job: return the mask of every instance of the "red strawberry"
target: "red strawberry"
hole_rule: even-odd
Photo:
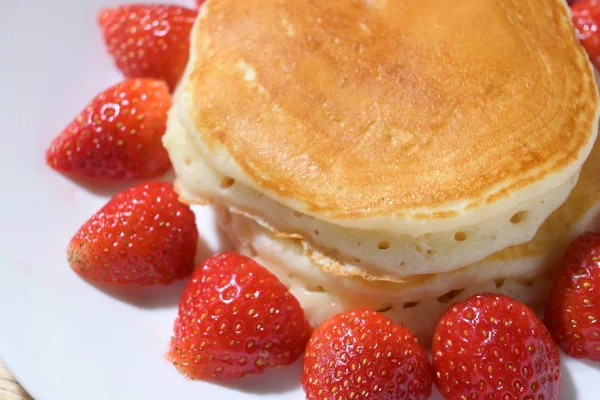
[[[580,0],[571,5],[572,16],[572,20],[577,32],[577,35],[581,43],[585,48],[593,65],[598,69],[600,68],[600,32],[598,28],[600,21],[600,3],[596,0]]]
[[[193,269],[198,237],[194,215],[188,206],[179,202],[171,184],[164,182],[149,182],[134,187],[117,194],[98,212],[85,223],[71,240],[67,251],[69,264],[76,272],[85,278],[112,283],[166,284],[189,275]]]
[[[367,308],[336,315],[315,329],[305,352],[302,380],[307,399],[311,400],[340,399],[410,399],[414,400],[427,399],[431,394],[433,379],[433,371],[426,351],[419,343],[411,331],[398,325],[388,318]]]
[[[171,98],[166,86],[162,82],[145,79],[137,79],[123,82],[112,87],[96,96],[85,108],[52,142],[46,153],[47,164],[60,172],[70,172],[85,176],[115,179],[144,179],[158,176],[170,169],[170,159],[160,140],[166,129],[167,112],[171,104]]]
[[[197,11],[174,5],[125,5],[119,7],[103,9],[98,13],[98,20],[105,43],[117,66],[127,78],[145,77],[164,80],[172,91],[175,88],[186,66],[189,53],[191,29],[197,15]]]
[[[302,353],[310,334],[310,327],[297,300],[275,276],[251,259],[234,253],[222,253],[208,259],[194,274],[187,286],[180,301],[178,317],[175,322],[169,357],[175,366],[185,375],[194,379],[225,378],[236,378],[252,373],[261,374],[265,368],[289,364],[295,361]]]
[[[593,360],[600,361],[600,233],[586,233],[577,238],[568,248],[565,255],[562,268],[556,275],[545,313],[545,321],[559,346],[569,355],[579,358],[588,358]]]
[[[492,294],[475,295],[447,309],[438,323],[433,339],[432,351],[434,368],[436,372],[436,385],[446,399],[458,400],[471,399],[555,400],[559,398],[560,363],[558,351],[548,331],[532,310],[521,303],[507,296]]]

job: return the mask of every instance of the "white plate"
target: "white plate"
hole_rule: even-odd
[[[49,142],[96,93],[118,81],[120,77],[103,47],[95,20],[96,10],[119,1],[99,0],[2,0],[0,4],[0,119],[3,139],[0,156],[4,184],[0,204],[0,357],[30,393],[39,400],[176,399],[247,399],[267,397],[283,399],[303,399],[303,393],[298,382],[299,364],[235,382],[227,386],[186,380],[162,357],[168,345],[177,302],[183,283],[168,287],[117,293],[100,290],[80,279],[68,267],[65,256],[66,245],[76,229],[112,195],[124,185],[101,190],[83,187],[50,170],[44,163],[44,151]],[[597,399],[600,386],[599,366],[564,358],[563,381],[563,400]],[[198,210],[200,231],[211,248],[219,247],[210,212]]]

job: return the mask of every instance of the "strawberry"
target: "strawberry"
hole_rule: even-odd
[[[305,352],[302,382],[308,400],[343,399],[427,399],[431,394],[433,379],[433,371],[426,351],[419,343],[411,331],[398,325],[383,315],[368,309],[361,309],[336,315],[315,329]]]
[[[494,294],[473,295],[462,303],[457,303],[446,310],[436,328],[432,345],[433,363],[436,374],[436,385],[446,399],[458,400],[471,399],[555,400],[559,398],[560,363],[558,351],[548,331],[532,310],[523,304],[507,296]]]
[[[297,300],[277,278],[263,267],[251,259],[238,254],[229,252],[216,255],[208,259],[196,271],[187,286],[180,300],[178,317],[175,322],[169,358],[181,373],[193,379],[228,378],[240,377],[251,373],[260,374],[267,368],[289,364],[295,361],[302,353],[310,335],[310,327]]]
[[[116,195],[99,211],[82,226],[72,239],[67,250],[68,260],[72,268],[84,278],[111,283],[166,284],[189,275],[193,269],[198,237],[194,215],[188,206],[179,202],[171,184],[164,182],[148,182],[128,189]]]
[[[586,50],[592,63],[597,69],[600,68],[600,32],[598,28],[600,21],[600,4],[598,0],[580,0],[571,4],[572,18],[579,40]]]
[[[190,33],[198,11],[174,5],[124,5],[113,8],[107,8],[100,11],[98,15],[98,22],[109,53],[114,59],[117,66],[127,78],[147,77],[165,81],[171,90],[175,88],[187,64],[190,45]]]
[[[166,129],[167,112],[171,104],[170,94],[162,82],[145,79],[137,79],[119,83],[96,96],[85,108],[52,142],[46,153],[46,160],[49,166],[61,172],[70,172],[89,177],[115,179],[144,179],[158,176],[170,169],[170,159],[160,140]]]
[[[576,239],[568,248],[564,257],[562,267],[555,276],[545,315],[545,321],[557,343],[566,353],[574,357],[590,359],[600,361],[600,233],[585,233]]]

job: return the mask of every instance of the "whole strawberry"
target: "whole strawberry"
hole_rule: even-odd
[[[98,15],[98,20],[105,43],[117,66],[127,78],[147,77],[165,81],[171,90],[175,88],[180,79],[187,64],[190,45],[190,32],[198,11],[174,5],[153,5],[125,5],[101,10]]]
[[[564,257],[562,267],[555,276],[554,285],[549,298],[545,315],[545,321],[558,345],[569,355],[579,358],[585,358],[600,361],[600,233],[585,233],[576,239],[568,248]]]
[[[171,98],[165,83],[147,79],[136,79],[119,83],[96,96],[62,132],[53,140],[46,153],[46,160],[49,166],[59,171],[78,174],[87,177],[120,180],[152,178],[165,173],[171,166],[168,155],[162,144],[161,139],[166,129],[167,112],[171,105]]]
[[[164,182],[148,182],[123,191],[115,196],[82,226],[69,243],[67,252],[70,265],[80,275],[89,279],[111,283],[127,284],[134,283],[146,285],[153,284],[166,284],[189,275],[193,269],[198,237],[194,215],[188,206],[179,202],[171,184]]]
[[[535,399],[554,400],[559,398],[560,363],[557,349],[547,329],[532,311],[523,304],[507,296],[492,294],[483,294],[470,297],[462,303],[457,303],[446,310],[436,328],[432,345],[433,363],[436,374],[435,382],[439,390],[446,399],[458,400],[471,399],[509,399],[518,400]]]
[[[180,372],[193,379],[236,378],[252,373],[261,374],[266,368],[289,364],[295,361],[303,352],[310,333],[310,327],[297,300],[275,276],[251,259],[237,254],[228,252],[213,256],[207,260],[195,272],[180,300],[178,317],[175,322],[169,357]]]
[[[308,400],[343,399],[409,399],[414,400],[427,399],[431,395],[433,372],[426,350],[420,345],[411,331],[398,325],[383,315],[368,309],[360,309],[336,315],[315,329],[305,352],[302,382]]]
[[[571,3],[572,20],[577,32],[577,36],[587,52],[592,63],[597,69],[600,68],[600,32],[598,28],[600,21],[600,4],[598,0],[579,0]]]

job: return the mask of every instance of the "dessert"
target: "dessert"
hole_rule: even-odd
[[[360,309],[336,315],[315,330],[306,349],[303,364],[302,383],[308,400],[365,398],[426,400],[430,397],[433,380],[433,372],[427,352],[412,333],[406,328],[399,326],[387,317],[368,309]]]
[[[359,398],[427,399],[434,381],[445,399],[491,398],[558,399],[560,374],[559,356],[551,335],[567,354],[599,361],[598,234],[588,233],[572,242],[555,277],[546,310],[548,331],[530,308],[540,306],[552,284],[551,276],[569,242],[586,229],[600,228],[600,146],[597,142],[598,95],[592,69],[578,37],[596,64],[598,1],[584,0],[573,6],[574,34],[566,4],[560,0],[462,0],[448,7],[445,1],[361,1],[297,2],[198,0],[199,12],[175,6],[135,5],[102,10],[98,19],[104,40],[119,69],[130,79],[99,94],[48,148],[47,163],[55,169],[91,177],[118,179],[151,178],[170,167],[161,136],[178,175],[175,185],[149,181],[118,194],[77,231],[68,248],[68,262],[81,277],[109,283],[166,284],[192,274],[198,237],[193,212],[176,197],[190,204],[214,204],[220,226],[240,253],[223,253],[209,258],[194,272],[181,298],[168,357],[181,373],[192,379],[237,378],[294,362],[304,353],[303,385],[308,399]],[[419,341],[427,344],[433,339],[433,366]],[[167,121],[171,90],[177,88]]]
[[[167,284],[190,275],[195,267],[195,257],[198,239],[198,234],[194,215],[188,206],[180,203],[170,183],[155,181],[137,185],[117,194],[82,226],[70,241],[67,252],[67,258],[73,270],[86,279],[115,284]]]
[[[554,285],[548,299],[545,315],[545,321],[553,335],[557,344],[570,356],[600,361],[600,293],[597,289],[600,285],[600,233],[586,233],[579,237],[570,245],[565,254],[562,267],[557,273],[554,280]]]
[[[168,357],[183,374],[193,379],[237,378],[250,374],[260,374],[268,368],[290,364],[300,357],[310,336],[310,327],[298,302],[278,280],[275,276],[251,259],[234,253],[222,253],[209,258],[195,271],[180,300],[178,316],[174,325],[174,332]]]
[[[436,328],[432,348],[433,363],[436,371],[435,379],[436,385],[447,400],[479,399],[535,399],[558,400],[560,392],[560,369],[559,354],[555,344],[547,329],[532,310],[504,295],[483,294],[471,297],[464,302],[453,305],[443,315]]]
[[[448,10],[444,2],[324,2],[238,2],[223,0],[204,3],[192,32],[190,60],[174,99],[164,140],[177,174],[176,187],[183,201],[195,204],[216,203],[221,224],[242,253],[255,258],[278,276],[297,297],[314,325],[341,311],[363,306],[382,311],[413,330],[422,341],[429,342],[436,320],[449,303],[483,291],[506,293],[535,307],[545,296],[550,285],[547,272],[568,241],[593,221],[599,204],[593,147],[597,133],[598,96],[591,66],[574,33],[564,1],[506,2],[466,0]]]

